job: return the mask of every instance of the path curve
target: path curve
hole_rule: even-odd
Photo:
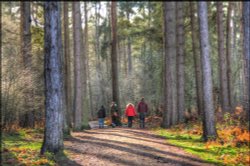
[[[206,163],[200,159],[192,155],[188,154],[181,149],[167,143],[166,139],[163,138],[154,134],[150,131],[141,129],[117,128],[107,128],[103,129],[95,129],[72,133],[72,137],[67,139],[65,142],[65,148],[68,153],[70,159],[75,164],[63,163],[59,165],[89,166],[149,166],[205,166],[212,165]]]

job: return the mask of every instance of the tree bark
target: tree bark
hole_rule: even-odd
[[[83,89],[82,79],[81,75],[83,62],[82,59],[82,49],[81,49],[83,45],[82,40],[81,25],[80,6],[80,2],[73,2],[72,5],[73,9],[72,14],[73,12],[73,36],[74,42],[73,40],[74,52],[74,74],[75,79],[74,84],[75,82],[74,93],[74,127],[73,125],[74,130],[81,130],[82,121],[83,99],[82,89]]]
[[[89,51],[88,38],[88,16],[87,3],[85,0],[84,5],[85,21],[85,48],[86,64],[86,71],[87,77],[86,77],[88,81],[87,80],[87,84],[89,93],[90,108],[89,106],[90,110],[91,117],[93,120],[94,116],[93,104],[92,97],[91,80],[90,76],[89,61],[89,56],[88,49]]]
[[[82,126],[83,129],[87,129],[89,128],[88,121],[89,117],[89,113],[87,91],[87,67],[86,69],[87,63],[87,58],[85,48],[85,33],[83,36],[82,27],[80,30],[81,34],[81,38],[82,36],[83,38],[81,41],[81,45],[84,50],[81,51],[82,55],[82,59],[81,57],[82,63],[82,79],[81,77],[82,82],[83,90],[82,88],[83,100],[83,106]],[[82,24],[81,19],[80,20],[80,25]],[[80,14],[80,18],[81,18],[81,12]]]
[[[223,111],[225,112],[229,112],[229,90],[228,86],[227,71],[227,61],[225,53],[225,47],[224,49],[225,44],[224,39],[224,33],[223,16],[224,18],[223,3],[221,2],[217,2],[217,23],[218,41],[218,46],[219,64],[219,69],[220,87],[220,101],[222,108]]]
[[[246,74],[245,72],[246,81],[247,83],[245,84],[249,86],[246,87],[247,93],[248,91],[245,103],[245,108],[247,115],[248,121],[250,118],[250,112],[249,114],[250,106],[250,28],[249,30],[250,24],[250,2],[248,1],[244,1],[243,4],[243,35],[244,33],[243,38],[244,42],[243,51],[246,63],[245,62]]]
[[[175,22],[176,18],[176,12],[175,10],[176,6],[175,2],[164,2],[164,36],[165,44],[164,42],[165,52],[165,82],[166,80],[165,85],[166,87],[164,93],[165,91],[164,97],[165,95],[164,104],[164,110],[162,127],[167,128],[171,126],[172,125],[176,124],[177,120],[177,114],[176,97],[177,99],[176,92],[176,26]]]
[[[46,114],[45,112],[46,119],[45,126],[45,130],[43,144],[41,150],[41,154],[47,151],[54,153],[60,152],[63,148],[63,98],[62,69],[62,65],[61,61],[62,53],[61,49],[62,45],[61,35],[61,31],[60,2],[45,2],[44,12],[45,22],[45,42],[44,40],[45,46],[45,104]]]
[[[112,79],[112,98],[114,102],[119,106],[117,107],[120,108],[119,93],[119,85],[118,76],[117,51],[117,25],[116,8],[116,3],[117,2],[113,1],[111,3],[111,16],[112,28],[111,26],[112,34],[112,40],[111,57],[111,61]],[[119,109],[119,114],[121,113]]]
[[[176,2],[176,8],[177,30],[177,102],[178,118],[178,122],[183,122],[184,118],[185,104],[185,100],[184,96],[185,96],[184,86],[185,82],[184,69],[184,23],[183,6],[183,2]]]
[[[31,43],[31,30],[30,25],[31,21],[30,2],[23,2],[22,0],[20,10],[21,8],[21,51],[23,63],[24,70],[29,70],[31,74],[32,72],[31,73],[32,64]],[[33,103],[32,98],[33,100],[33,91],[28,84],[32,83],[28,80],[26,80],[24,86],[27,89],[24,91],[25,109],[25,113],[21,115],[20,121],[20,125],[23,127],[34,127],[35,124],[34,119],[34,112],[32,104]]]
[[[233,5],[234,2],[229,2],[227,17],[227,43],[226,41],[227,49],[226,59],[227,65],[227,78],[228,84],[227,82],[228,94],[229,106],[229,110],[232,111],[234,106],[233,94],[233,90],[234,90],[232,85],[233,79],[232,81],[231,68],[231,62],[233,51],[233,49],[234,41],[232,37],[234,32],[234,25],[232,17]]]
[[[208,27],[207,6],[207,2],[199,1],[198,4],[198,14],[200,30],[200,44],[202,65],[203,79],[203,93],[204,109],[203,124],[204,122],[203,129],[203,138],[206,142],[207,141],[211,139],[216,139],[217,135],[215,127],[215,121],[213,99],[212,86],[213,88],[212,81],[211,69],[210,58],[210,47],[209,38]]]
[[[198,23],[198,22],[195,16],[195,11],[197,11],[195,8],[195,3],[197,2],[190,2],[191,25],[192,39],[192,45],[194,61],[195,70],[196,92],[196,97],[198,112],[199,115],[202,115],[203,109],[203,101],[202,80],[201,62],[201,58],[199,52],[200,46],[199,48],[198,36],[198,32],[197,34],[198,28],[196,28],[196,26]]]
[[[64,133],[69,134],[70,134],[70,128],[72,128],[71,124],[72,122],[72,116],[73,112],[72,107],[72,93],[71,78],[71,70],[70,59],[69,40],[69,25],[68,6],[68,2],[64,2],[64,8],[63,14],[64,12],[64,46],[64,68],[65,74],[64,72],[65,83],[64,87],[65,91],[66,108],[65,115],[64,129]]]

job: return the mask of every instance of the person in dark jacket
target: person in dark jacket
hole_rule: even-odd
[[[104,120],[106,116],[106,111],[103,105],[102,105],[99,111],[98,112],[98,116],[99,128],[104,128]]]
[[[148,106],[144,101],[144,97],[142,97],[142,98],[138,105],[137,110],[139,114],[140,124],[140,128],[145,128],[145,118],[146,114],[148,111]]]
[[[111,123],[112,127],[119,126],[119,115],[118,108],[117,104],[113,101],[111,104],[110,113],[111,111],[112,125]]]
[[[135,109],[133,104],[129,103],[126,107],[125,114],[128,118],[128,127],[131,128],[133,123],[133,117],[137,115],[136,114]]]

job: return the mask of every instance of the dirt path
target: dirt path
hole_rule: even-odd
[[[94,129],[81,132],[72,133],[72,137],[65,141],[65,148],[69,153],[69,158],[73,164],[67,163],[63,163],[59,165],[71,165],[78,166],[76,165],[89,166],[112,166],[116,165],[137,166],[171,166],[169,165],[182,166],[180,165],[186,166],[190,165],[203,166],[208,165],[198,158],[193,156],[186,153],[182,150],[178,148],[168,144],[164,138],[158,136],[153,134],[149,131],[140,129],[118,128],[108,128],[104,129]]]

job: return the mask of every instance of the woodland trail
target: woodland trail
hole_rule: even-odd
[[[89,166],[116,166],[120,165],[133,166],[168,166],[172,165],[179,166],[200,166],[211,165],[192,155],[188,154],[181,149],[167,143],[166,139],[163,138],[154,134],[150,131],[146,129],[124,128],[107,128],[103,129],[96,129],[88,130],[81,132],[76,132],[72,133],[72,137],[67,139],[65,142],[65,148],[68,153],[69,160],[65,162],[59,163],[60,165]]]

